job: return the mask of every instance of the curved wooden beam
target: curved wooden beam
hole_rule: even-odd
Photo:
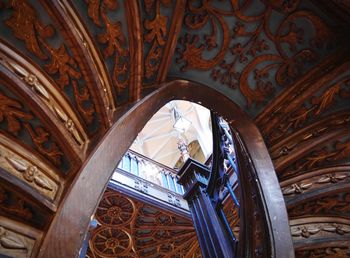
[[[178,37],[181,31],[186,4],[187,0],[177,0],[176,5],[173,11],[174,14],[172,18],[172,23],[170,28],[166,45],[163,52],[162,59],[160,64],[158,73],[157,78],[157,82],[160,83],[164,82],[166,80],[171,63],[175,50],[177,43]]]
[[[314,149],[329,143],[329,142],[333,140],[349,134],[350,122],[350,110],[346,110],[341,112],[329,115],[314,123],[299,130],[272,146],[269,150],[272,159],[274,163],[277,174],[278,174],[291,164],[302,157],[306,153],[308,153]]]
[[[337,236],[335,237],[331,237],[316,239],[312,241],[307,241],[303,240],[294,242],[294,245],[297,257],[304,258],[312,257],[312,251],[318,251],[319,253],[329,256],[331,254],[335,255],[333,257],[348,257],[348,249],[350,245],[350,236]],[[311,251],[310,254],[306,251]],[[323,255],[319,257],[324,257]],[[301,255],[305,254],[305,256]]]
[[[272,135],[276,129],[281,125],[290,114],[294,114],[297,109],[309,98],[328,83],[333,81],[338,76],[348,70],[350,66],[349,57],[349,53],[346,47],[343,46],[336,52],[305,75],[299,80],[285,90],[269,104],[264,109],[255,120],[256,123],[264,137],[270,141],[270,137],[274,136],[271,143],[277,143],[287,132],[287,130],[277,137],[277,136]],[[292,128],[287,128],[289,132]]]
[[[320,242],[329,246],[333,246],[342,242],[343,241],[350,241],[350,220],[345,218],[337,217],[311,217],[309,218],[294,219],[290,221],[291,229],[291,233],[293,237],[293,240],[296,251],[304,248],[311,249],[316,249],[320,247]],[[332,239],[333,241],[329,241]]]
[[[284,181],[280,183],[283,195],[284,195],[286,200],[298,195],[303,194],[316,190],[325,186],[329,186],[345,182],[350,182],[350,165],[340,165],[338,166],[322,168],[316,170],[304,172],[303,174]]]
[[[66,129],[59,119],[55,116],[53,116],[51,111],[46,108],[46,106],[38,96],[34,94],[30,88],[25,84],[25,82],[16,77],[8,70],[0,64],[0,81],[6,82],[6,86],[14,93],[20,97],[23,101],[28,100],[27,104],[35,115],[42,123],[46,127],[50,134],[59,145],[63,152],[63,157],[69,161],[69,174],[72,174],[77,171],[80,166],[82,162],[82,154],[75,144],[74,139],[67,137],[65,137]],[[46,158],[50,158],[50,154],[48,153],[46,149],[40,153]],[[55,166],[58,168],[63,168],[61,167]],[[34,131],[31,133],[37,133]],[[41,136],[36,136],[39,138]],[[35,142],[33,138],[32,141]]]
[[[285,205],[276,175],[263,140],[257,128],[247,115],[234,103],[230,99],[213,89],[196,83],[183,80],[177,80],[160,85],[159,89],[146,97],[121,117],[109,131],[81,170],[77,178],[71,187],[59,209],[48,231],[38,257],[75,257],[78,253],[90,219],[109,179],[116,165],[137,135],[152,115],[168,102],[176,99],[192,101],[200,104],[219,114],[234,128],[239,132],[249,153],[252,164],[256,170],[258,183],[263,190],[261,194],[270,234],[271,245],[275,248],[273,252],[273,257],[294,257],[294,255]]]
[[[113,124],[113,113],[115,109],[111,87],[108,80],[104,81],[103,75],[105,75],[104,69],[101,66],[97,67],[94,58],[96,58],[96,53],[91,50],[94,49],[91,38],[89,37],[82,24],[72,10],[72,9],[66,1],[40,1],[50,15],[51,18],[54,19],[55,23],[59,25],[59,30],[65,38],[65,42],[70,49],[74,54],[74,58],[80,66],[83,77],[86,81],[86,83],[94,100],[95,107],[101,121],[101,127],[108,128]]]
[[[143,42],[141,24],[141,17],[139,5],[139,1],[133,1],[125,0],[124,2],[126,10],[126,15],[128,27],[129,42],[130,60],[129,59],[130,64],[129,101],[131,102],[138,101],[141,97],[141,93],[143,70]]]
[[[335,185],[327,186],[302,194],[286,200],[286,203],[289,215],[290,218],[314,215],[322,215],[332,213],[340,214],[340,212],[344,216],[348,216],[350,211],[350,201],[349,197],[350,185],[349,183],[340,183]]]
[[[90,141],[83,123],[70,104],[57,88],[56,84],[49,78],[45,74],[42,70],[15,51],[8,45],[4,42],[0,40],[0,64],[8,70],[12,74],[11,78],[17,78],[26,84],[27,92],[26,97],[35,96],[35,100],[39,101],[42,112],[49,114],[50,113],[54,120],[56,125],[63,133],[77,153],[78,156],[82,159],[86,159],[86,154]],[[21,88],[22,84],[17,87],[15,88]],[[32,95],[28,95],[31,91]]]

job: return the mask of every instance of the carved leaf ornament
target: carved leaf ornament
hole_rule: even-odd
[[[7,160],[15,169],[23,174],[24,179],[28,181],[29,182],[33,182],[40,187],[41,187],[47,190],[52,191],[53,187],[47,179],[40,174],[37,167],[32,165],[28,165],[22,161],[21,160],[17,160],[13,158],[8,157]]]
[[[53,47],[48,43],[48,39],[54,36],[55,32],[53,26],[44,24],[37,15],[37,11],[25,0],[11,0],[6,7],[13,10],[11,17],[5,21],[5,24],[12,29],[15,37],[25,42],[26,48],[40,59],[50,61],[44,67],[48,74],[52,75],[56,82],[60,87],[62,91],[67,85],[73,88],[75,101],[78,109],[87,123],[92,123],[95,109],[92,103],[90,103],[90,94],[86,85],[78,85],[78,79],[81,83],[83,80],[79,66],[73,57],[71,57],[67,50],[66,45],[62,43],[57,49]]]
[[[227,2],[231,7],[224,10],[215,6],[214,1],[188,1],[184,23],[189,32],[180,38],[177,49],[178,55],[177,62],[182,64],[181,70],[201,70],[205,71],[210,70],[212,79],[232,88],[239,88],[247,102],[248,108],[254,104],[258,105],[263,102],[274,93],[276,86],[285,86],[290,84],[304,72],[305,64],[315,62],[318,54],[313,50],[325,46],[332,33],[325,23],[317,16],[309,11],[297,9],[300,1],[261,1],[265,6],[257,15],[245,15],[250,11],[255,9],[257,3],[253,1],[242,3],[235,1]],[[269,26],[270,20],[277,11],[283,18],[273,32]],[[232,29],[230,24],[226,21],[227,17],[235,19],[235,25]],[[210,27],[210,33],[203,31],[206,27]],[[314,31],[310,34],[306,34],[310,27]],[[303,21],[303,28],[298,22]]]
[[[4,228],[2,227],[0,227],[0,245],[6,249],[26,250],[27,250],[27,248],[26,243],[25,243],[18,237],[13,234],[12,234]]]

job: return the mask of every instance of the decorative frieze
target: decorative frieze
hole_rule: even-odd
[[[17,222],[4,217],[0,217],[0,256],[3,255],[10,256],[8,257],[25,258],[34,257],[36,253],[38,244],[37,246],[38,241],[42,233],[33,228],[21,224]]]
[[[0,135],[0,167],[5,170],[9,173],[38,191],[47,198],[54,201],[60,188],[59,183],[59,179],[53,170],[49,166],[45,164],[37,158],[35,158],[33,154],[29,152],[19,145]]]
[[[45,85],[39,77],[34,74],[40,71],[32,71],[27,68],[23,65],[8,57],[4,53],[0,53],[0,63],[3,65],[27,84],[32,90],[64,125],[67,131],[73,138],[82,149],[88,140],[86,135],[74,114],[72,110],[70,110],[69,106],[63,98],[55,89],[52,85]],[[6,48],[7,52],[11,51],[6,47],[2,45],[0,49]],[[69,109],[69,112],[64,110]]]

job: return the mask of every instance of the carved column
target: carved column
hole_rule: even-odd
[[[197,236],[201,249],[203,257],[227,257],[231,258],[235,256],[233,245],[230,238],[227,234],[213,206],[210,198],[206,192],[206,189],[210,172],[207,167],[191,159],[188,159],[179,172],[180,179],[177,181],[184,186],[185,190],[184,198],[188,201],[189,206]]]

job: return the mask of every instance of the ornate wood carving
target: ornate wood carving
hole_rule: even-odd
[[[99,102],[99,105],[95,105],[97,113],[99,113],[103,122],[103,126],[109,128],[112,124],[113,116],[116,108],[114,99],[112,85],[106,71],[105,67],[102,65],[100,56],[98,52],[98,48],[93,44],[92,39],[86,29],[77,15],[76,11],[72,7],[71,2],[65,0],[63,1],[41,1],[42,4],[56,23],[62,26],[60,31],[65,38],[65,41],[71,50],[79,67],[81,67],[81,71],[82,77],[86,80],[86,84],[89,89],[94,100]]]
[[[307,171],[328,165],[333,165],[340,164],[346,161],[350,154],[350,139],[337,139],[335,142],[334,140],[327,146],[318,146],[310,151],[306,152],[300,159],[295,161],[285,169],[279,172],[281,174],[279,178],[287,178],[293,175],[297,175],[304,171]],[[347,135],[346,130],[343,134]]]
[[[81,69],[74,57],[71,56],[65,44],[63,43],[57,48],[53,47],[48,40],[54,35],[55,31],[54,27],[51,25],[45,25],[38,16],[37,12],[33,6],[25,0],[12,0],[6,7],[12,10],[12,16],[4,22],[6,25],[11,28],[16,38],[23,41],[30,52],[40,59],[50,61],[44,67],[46,72],[52,76],[62,92],[69,98],[69,94],[65,90],[66,87],[73,89],[74,101],[72,101],[80,114],[88,124],[93,122],[96,111],[94,105],[91,101],[91,94],[89,88],[83,85],[84,79],[82,76]]]
[[[144,34],[145,44],[151,46],[145,58],[145,66],[144,75],[146,79],[150,79],[156,75],[160,65],[164,48],[166,44],[168,35],[168,25],[169,17],[161,14],[161,6],[168,8],[172,7],[172,1],[166,0],[152,0],[144,3],[147,16],[149,16],[143,22],[146,33]]]
[[[347,257],[350,255],[350,251],[348,247],[344,246],[329,246],[331,247],[326,247],[310,249],[304,250],[296,251],[296,257],[304,258],[308,258],[312,257],[317,258],[342,258]]]
[[[301,176],[292,178],[292,179],[281,182],[282,192],[286,198],[290,198],[296,195],[298,195],[319,189],[327,185],[331,187],[333,185],[344,182],[348,182],[350,179],[350,171],[348,166],[341,166],[337,167],[330,167],[309,172],[305,173]]]
[[[32,156],[34,155],[16,143],[5,137],[0,135],[0,167],[4,169],[16,177],[28,184],[32,187],[37,190],[43,195],[52,201],[56,199],[57,195],[60,191],[60,186],[59,179],[55,171],[46,164],[38,159],[39,158]]]
[[[113,11],[117,11],[119,4],[117,0],[107,1],[102,1],[98,0],[96,1],[87,1],[88,9],[88,15],[96,26],[101,27],[104,29],[103,33],[98,34],[97,41],[103,50],[104,58],[113,60],[113,68],[111,76],[112,76],[113,82],[119,94],[126,89],[129,82],[130,65],[129,60],[130,60],[128,44],[127,43],[127,39],[122,30],[122,22],[113,20],[109,17],[108,12]]]
[[[90,251],[89,252],[91,257],[114,257],[118,256],[129,257],[178,257],[186,254],[189,257],[201,257],[194,254],[198,251],[198,248],[195,232],[191,222],[174,214],[160,210],[147,204],[143,204],[130,198],[123,196],[119,193],[112,190],[107,190],[102,199],[98,207],[95,215],[100,224],[97,228],[93,230],[89,244]]]
[[[177,0],[174,8],[173,13],[171,24],[168,35],[161,62],[160,63],[157,78],[157,82],[160,83],[164,82],[166,79],[175,51],[177,40],[180,33],[183,19],[185,11],[186,0]]]
[[[335,236],[337,235],[341,236],[350,234],[350,224],[349,220],[341,218],[331,217],[310,217],[312,218],[307,218],[296,220],[290,220],[291,228],[291,233],[293,237],[294,241],[299,240],[303,238],[322,238],[327,239],[325,238]]]
[[[54,165],[59,168],[61,167],[62,158],[64,154],[61,149],[55,141],[52,141],[52,136],[45,127],[37,123],[34,125],[34,118],[33,114],[25,109],[21,103],[16,98],[10,97],[6,94],[0,90],[0,122],[6,125],[6,132],[15,137],[24,129],[26,130],[30,137],[33,145],[35,146],[35,149]]]
[[[346,158],[346,145],[335,147],[335,152],[331,151],[328,157],[327,153],[328,149],[332,150],[326,146],[332,141],[336,146],[338,143],[338,139],[340,140],[343,136],[348,134],[350,123],[350,115],[349,110],[345,110],[345,111],[332,114],[300,130],[286,138],[270,148],[271,156],[274,162],[277,173],[280,179],[284,180],[287,178],[298,175],[325,163],[338,163]],[[338,149],[344,150],[343,154],[334,153],[340,150]],[[304,158],[308,160],[311,159],[315,161],[315,165],[310,161],[303,160]],[[308,158],[312,154],[312,158]],[[322,156],[324,153],[326,156]]]
[[[348,83],[349,77],[346,72],[350,64],[346,61],[347,54],[340,50],[340,51],[331,56],[296,83],[287,89],[270,104],[265,109],[256,120],[266,140],[269,145],[277,144],[284,137],[294,131],[298,130],[313,120],[317,119],[324,113],[329,111],[339,97],[344,98],[348,98]]]
[[[305,146],[308,145],[309,146],[318,145],[320,141],[317,139],[324,138],[324,136],[333,133],[332,138],[334,138],[334,131],[341,131],[338,129],[346,129],[350,122],[350,110],[345,110],[342,112],[334,113],[325,117],[310,125],[305,127],[301,130],[299,130],[293,134],[274,145],[270,148],[271,157],[275,163],[281,163],[280,159],[281,160],[292,153],[296,149],[306,149]]]
[[[25,225],[1,216],[0,217],[0,255],[6,255],[10,257],[26,258],[33,257],[36,255],[40,238],[42,233],[32,228]]]
[[[280,174],[281,184],[291,217],[306,217],[317,214],[349,216],[349,179],[347,166],[343,166],[350,156],[347,113],[349,92],[349,57],[345,10],[329,8],[334,1],[313,1],[314,7],[307,1],[275,1],[265,0],[243,1],[192,1],[148,0],[144,1],[90,0],[86,5],[67,0],[45,1],[10,0],[0,2],[2,25],[0,47],[1,70],[11,74],[2,88],[0,95],[0,166],[2,170],[0,183],[5,186],[9,183],[12,187],[0,191],[0,213],[39,227],[47,226],[55,209],[62,192],[68,193],[46,236],[41,257],[68,257],[76,255],[80,239],[103,188],[117,162],[152,111],[170,99],[182,98],[201,102],[232,120],[232,124],[247,134],[245,143],[250,146],[251,156],[246,159],[261,171],[273,170],[268,157],[261,148],[263,140],[253,127],[244,126],[251,123],[228,100],[204,87],[190,87],[189,82],[178,81],[169,89],[147,99],[148,106],[131,110],[130,115],[120,119],[110,133],[96,151],[90,161],[86,161],[87,154],[118,116],[130,107],[116,114],[116,105],[141,99],[141,85],[157,78],[157,82],[164,82],[171,63],[173,74],[180,77],[192,76],[198,71],[204,84],[226,85],[222,90],[239,104],[242,95],[247,104],[244,110],[254,116],[264,109],[256,121],[265,138]],[[118,209],[99,211],[105,224],[120,222],[122,229],[110,232],[102,229],[98,236],[119,236],[123,239],[129,239],[124,234],[139,232],[141,240],[133,255],[156,253],[163,236],[173,237],[160,250],[165,255],[197,254],[199,248],[197,243],[185,246],[186,237],[177,239],[178,234],[163,225],[159,228],[161,215],[150,212],[153,208],[134,207],[122,202],[114,206],[125,205],[127,212],[118,218]],[[340,245],[326,245],[323,241],[323,246],[308,248],[297,246],[297,257],[344,257],[350,253]],[[4,234],[21,238],[26,229],[17,229],[1,224],[6,218],[0,217],[0,248],[3,248]],[[337,44],[338,52],[327,56],[332,50],[323,47],[336,35],[332,31],[344,35],[345,45]],[[58,175],[57,171],[77,170],[82,161],[86,163],[78,178],[71,177],[66,181]],[[112,247],[109,252],[121,253],[130,247],[125,242],[105,241],[101,245]],[[323,8],[329,13],[341,14],[342,26],[337,26],[332,16],[320,18],[317,7]],[[135,231],[131,231],[133,210],[144,211],[142,222]],[[301,241],[318,238],[321,233],[340,235],[335,232],[320,230],[312,235],[308,224],[299,224],[307,227],[310,237],[296,236]],[[252,227],[258,242],[261,238],[259,226],[262,219],[254,213]],[[273,191],[269,191],[265,207],[268,212],[279,206],[270,204],[279,196]],[[176,44],[178,61],[185,71],[180,73],[177,65],[172,65],[173,51]],[[261,186],[270,187],[273,182],[261,172]],[[190,229],[183,226],[183,232],[192,244]],[[327,224],[327,228],[343,233],[338,227]],[[64,191],[63,186],[69,186],[72,181],[71,191]],[[39,199],[44,211],[34,205]],[[252,205],[252,214],[262,208]],[[146,86],[166,88],[169,84]],[[43,110],[44,121],[36,114]],[[154,241],[145,251],[146,241]],[[164,221],[172,221],[171,215],[166,215]],[[12,246],[24,247],[19,241]],[[336,3],[344,8],[349,4]],[[277,208],[273,214],[281,216]],[[21,57],[20,50],[29,58]],[[262,106],[271,99],[271,105]],[[127,122],[136,116],[136,122]],[[273,94],[283,90],[277,97]],[[181,34],[178,44],[175,39]],[[43,125],[38,125],[37,116]],[[9,256],[21,257],[18,253]],[[13,193],[19,186],[21,191]],[[322,224],[311,224],[317,228]],[[99,189],[91,189],[92,184]],[[154,217],[158,218],[146,225]],[[256,192],[252,197],[259,198]]]
[[[16,76],[25,82],[28,87],[38,96],[52,113],[64,126],[66,130],[72,137],[81,150],[86,151],[88,141],[88,137],[82,124],[71,107],[59,91],[57,91],[53,85],[45,77],[41,72],[23,58],[13,51],[4,43],[0,42],[0,62]]]
[[[246,100],[247,106],[258,105],[266,101],[273,93],[277,86],[284,86],[289,85],[305,72],[305,64],[315,62],[318,58],[316,49],[327,45],[332,33],[329,27],[315,13],[299,8],[299,0],[290,4],[276,3],[269,1],[252,1],[243,4],[235,1],[225,3],[226,9],[220,8],[214,5],[214,1],[197,1],[195,5],[192,1],[188,1],[184,24],[190,33],[180,38],[178,51],[179,55],[177,62],[183,63],[182,70],[211,70],[210,76],[213,81],[217,81],[231,88],[239,88]],[[281,17],[273,30],[269,25],[271,20],[277,13]],[[259,13],[254,15],[248,14],[250,11],[259,9]],[[204,27],[210,27],[210,32],[205,31]]]
[[[291,218],[305,216],[309,214],[318,215],[331,215],[336,214],[346,216],[348,216],[350,212],[350,193],[342,193],[334,194],[328,193],[330,194],[309,200],[308,200],[288,208],[288,213]]]
[[[132,219],[136,216],[136,207],[133,201],[125,197],[116,194],[111,192],[105,194],[98,207],[96,211],[95,215],[97,219],[101,224],[113,226],[119,226],[129,224]]]

